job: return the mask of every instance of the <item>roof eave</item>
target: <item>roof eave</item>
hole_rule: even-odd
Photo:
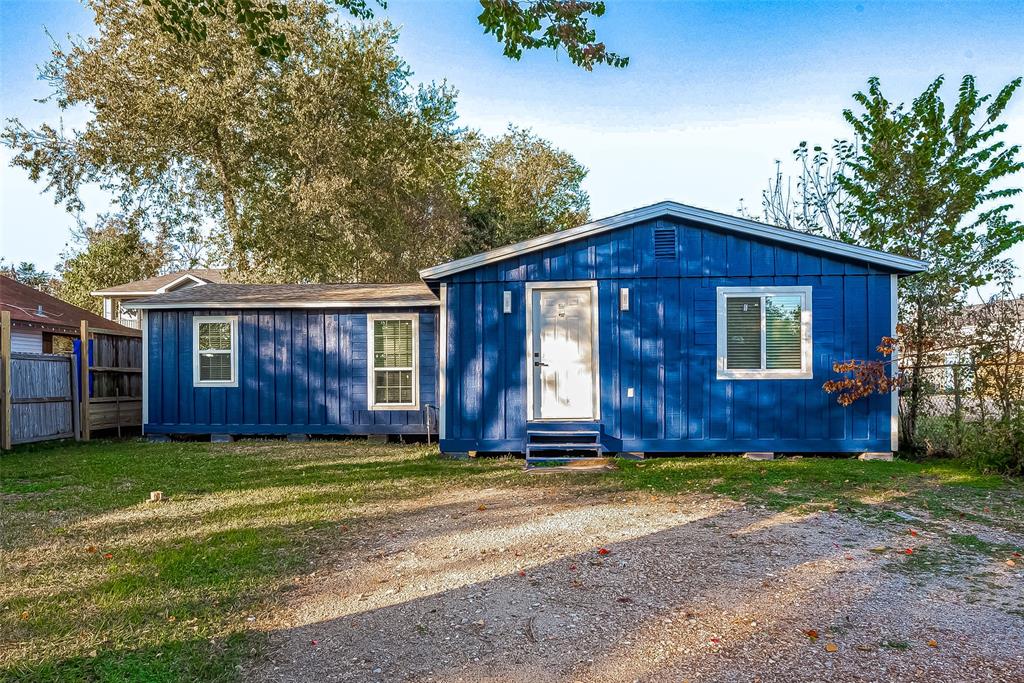
[[[285,301],[273,302],[157,302],[150,303],[142,302],[128,302],[121,305],[126,308],[144,310],[177,309],[242,309],[297,308],[310,309],[323,308],[346,309],[424,307],[439,307],[439,300],[421,300],[405,302],[394,301],[372,302],[315,301],[299,302],[289,302]]]
[[[811,250],[835,254],[863,262],[874,263],[907,274],[926,271],[929,267],[926,262],[777,227],[684,205],[669,200],[622,213],[563,231],[544,235],[517,243],[421,270],[418,275],[425,281],[436,280],[498,261],[576,240],[628,225],[666,216],[703,223],[729,230],[733,230],[772,241],[785,240]]]

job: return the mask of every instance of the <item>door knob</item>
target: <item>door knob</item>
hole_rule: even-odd
[[[547,367],[548,365],[549,364],[539,361],[534,361],[534,366],[537,367]]]

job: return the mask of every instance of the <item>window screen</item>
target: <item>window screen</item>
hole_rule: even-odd
[[[413,321],[409,319],[373,320],[373,400],[376,405],[385,404],[406,405],[415,404],[413,376],[414,369],[414,338]]]

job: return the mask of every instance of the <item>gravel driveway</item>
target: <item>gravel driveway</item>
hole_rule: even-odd
[[[267,681],[915,681],[1024,681],[1024,561],[954,547],[949,534],[968,533],[1019,549],[1024,540],[1010,531],[938,522],[919,510],[907,521],[882,521],[851,512],[780,513],[718,497],[585,494],[585,499],[547,490],[453,491],[389,508],[345,534],[345,541],[288,592],[283,608],[255,624],[270,640],[263,656],[246,664],[246,678]]]

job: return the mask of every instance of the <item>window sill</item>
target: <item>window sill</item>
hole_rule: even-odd
[[[717,373],[717,379],[722,380],[806,380],[813,379],[813,372],[809,371],[783,371],[761,370],[719,370]]]
[[[372,411],[416,411],[420,410],[420,404],[373,404],[375,405],[370,405],[368,409]]]

